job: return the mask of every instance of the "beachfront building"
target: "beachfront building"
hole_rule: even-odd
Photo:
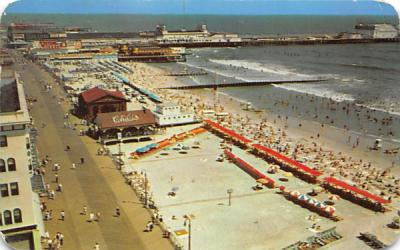
[[[209,32],[206,25],[202,24],[197,29],[193,30],[188,30],[184,29],[180,30],[167,30],[166,25],[161,25],[157,26],[155,31],[156,41],[160,44],[174,44],[197,43],[205,43],[228,42],[240,42],[241,38],[237,34],[233,33],[219,33]]]
[[[76,109],[76,114],[81,117],[87,120],[91,121],[95,119],[98,114],[102,113],[117,112],[126,111],[127,105],[128,100],[124,97],[123,93],[119,91],[112,91],[99,88],[95,87],[79,94],[78,99],[78,103]]]
[[[173,103],[163,103],[157,105],[156,108],[155,112],[156,122],[158,126],[170,126],[187,124],[194,123],[196,122],[195,115],[192,113],[186,112],[182,112],[181,108],[182,107]]]
[[[29,139],[29,130],[30,118],[23,88],[12,70],[3,68],[1,73],[0,88],[0,230],[6,237],[7,242],[12,246],[18,249],[41,249],[40,239],[44,234],[44,230],[39,197],[32,189],[32,181],[35,177],[32,173],[30,150],[31,146]]]
[[[36,24],[20,23],[11,23],[8,28],[8,37],[10,41],[29,41],[45,39],[57,39],[61,38],[63,39],[67,37],[65,31],[61,28],[57,27],[52,23],[40,23]]]
[[[360,24],[356,26],[356,28],[365,38],[384,39],[390,39],[394,38],[399,37],[399,31],[396,27],[396,26],[389,24]]]
[[[148,109],[141,109],[143,110],[124,111],[120,112],[104,113],[98,114],[94,121],[95,127],[89,131],[89,134],[98,139],[104,144],[116,142],[135,142],[152,140],[151,136],[156,133],[156,123],[154,114]]]

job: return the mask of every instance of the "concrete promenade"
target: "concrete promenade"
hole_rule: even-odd
[[[56,190],[55,173],[52,169],[53,163],[59,163],[62,168],[58,171],[59,181],[63,187],[63,192],[56,192],[55,200],[43,198],[49,209],[53,210],[53,219],[45,223],[46,228],[49,232],[52,239],[57,232],[62,232],[65,236],[63,249],[92,249],[97,241],[102,249],[172,249],[171,245],[167,239],[162,238],[162,231],[157,226],[153,232],[143,232],[145,226],[150,219],[150,215],[140,202],[131,188],[125,183],[123,178],[109,157],[96,155],[99,145],[91,139],[84,136],[79,136],[79,128],[75,130],[64,128],[64,114],[69,106],[67,102],[59,102],[59,97],[64,96],[64,92],[54,82],[50,75],[38,66],[31,63],[16,66],[23,82],[27,95],[37,100],[31,108],[31,114],[39,131],[38,144],[39,156],[43,159],[47,154],[52,160],[46,168],[45,182],[50,184],[51,189]],[[83,206],[87,206],[88,212],[101,213],[101,218],[99,222],[88,222],[89,215],[81,215]],[[49,92],[44,91],[43,84],[51,84],[54,88]],[[121,208],[121,217],[115,217],[114,215],[116,207]],[[61,210],[65,210],[65,222],[59,219]],[[70,117],[69,122],[78,123],[76,119]],[[85,158],[85,164],[80,164],[80,157]],[[72,148],[69,152],[65,151],[67,144]],[[76,169],[72,169],[72,163],[76,163]],[[17,59],[20,55],[15,55]]]

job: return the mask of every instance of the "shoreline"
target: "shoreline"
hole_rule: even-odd
[[[240,115],[245,116],[256,122],[260,122],[266,118],[269,122],[267,124],[273,126],[276,131],[282,130],[286,130],[288,137],[300,140],[304,139],[318,142],[325,147],[332,148],[336,153],[344,151],[350,152],[350,156],[356,157],[362,159],[366,162],[370,162],[382,169],[393,168],[393,173],[400,174],[400,171],[396,168],[400,163],[396,160],[396,156],[386,155],[382,152],[368,151],[367,147],[372,145],[377,136],[371,135],[356,131],[347,130],[326,124],[321,129],[321,123],[311,120],[288,116],[288,121],[284,116],[269,110],[264,110],[260,113],[244,111],[241,107],[241,99],[232,96],[228,93],[218,92],[218,99],[216,104],[223,107],[222,110],[232,113],[234,115]],[[178,104],[182,105],[185,98],[191,100],[192,104],[194,99],[201,100],[209,106],[214,106],[215,98],[215,94],[213,90],[162,90],[157,88],[166,83],[184,84],[179,78],[166,76],[169,72],[163,68],[160,68],[154,65],[133,63],[132,65],[140,65],[139,67],[144,69],[148,73],[137,83],[152,82],[146,87],[151,87],[159,95],[164,99],[171,99],[166,97],[174,97],[179,99]],[[351,143],[347,142],[348,135],[352,137],[353,142],[356,136],[360,138],[359,147],[353,148]],[[383,140],[383,148],[390,148],[398,146],[397,142]],[[301,129],[296,125],[302,124]],[[317,133],[321,135],[317,140]],[[192,106],[187,104],[182,106]],[[393,167],[393,160],[395,163]]]

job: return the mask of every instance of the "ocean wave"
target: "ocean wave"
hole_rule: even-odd
[[[344,101],[348,101],[352,102],[356,99],[351,95],[337,92],[333,90],[324,88],[320,88],[320,87],[316,88],[307,84],[271,84],[275,87],[297,92],[299,93],[308,94],[320,97],[329,98],[335,101],[341,102]]]
[[[220,76],[223,76],[228,78],[232,78],[245,82],[250,82],[253,80],[237,76],[233,76],[233,75],[226,73],[222,71],[217,70],[206,67],[201,66],[192,64],[190,63],[185,62],[181,62],[178,64],[183,64],[190,67],[204,70],[208,72],[210,72],[216,74]]]
[[[302,74],[289,69],[288,68],[281,65],[266,65],[258,62],[254,62],[243,60],[225,60],[209,59],[210,62],[218,64],[223,65],[234,67],[242,68],[259,72],[274,74],[276,75],[293,76],[305,78],[313,78],[316,76],[306,74]]]

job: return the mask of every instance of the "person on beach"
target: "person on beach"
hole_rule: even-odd
[[[80,159],[80,163],[83,164],[84,164],[85,160],[82,156]]]
[[[65,219],[65,212],[63,209],[60,213],[60,218],[63,222]]]
[[[74,163],[72,163],[72,169],[76,169],[76,164]]]
[[[87,211],[87,206],[83,206],[83,209],[81,214],[84,215],[86,215],[88,210]]]
[[[118,206],[115,210],[115,216],[118,217],[120,216],[120,209]]]
[[[89,222],[93,222],[95,219],[95,214],[92,212],[90,212],[89,215]]]

